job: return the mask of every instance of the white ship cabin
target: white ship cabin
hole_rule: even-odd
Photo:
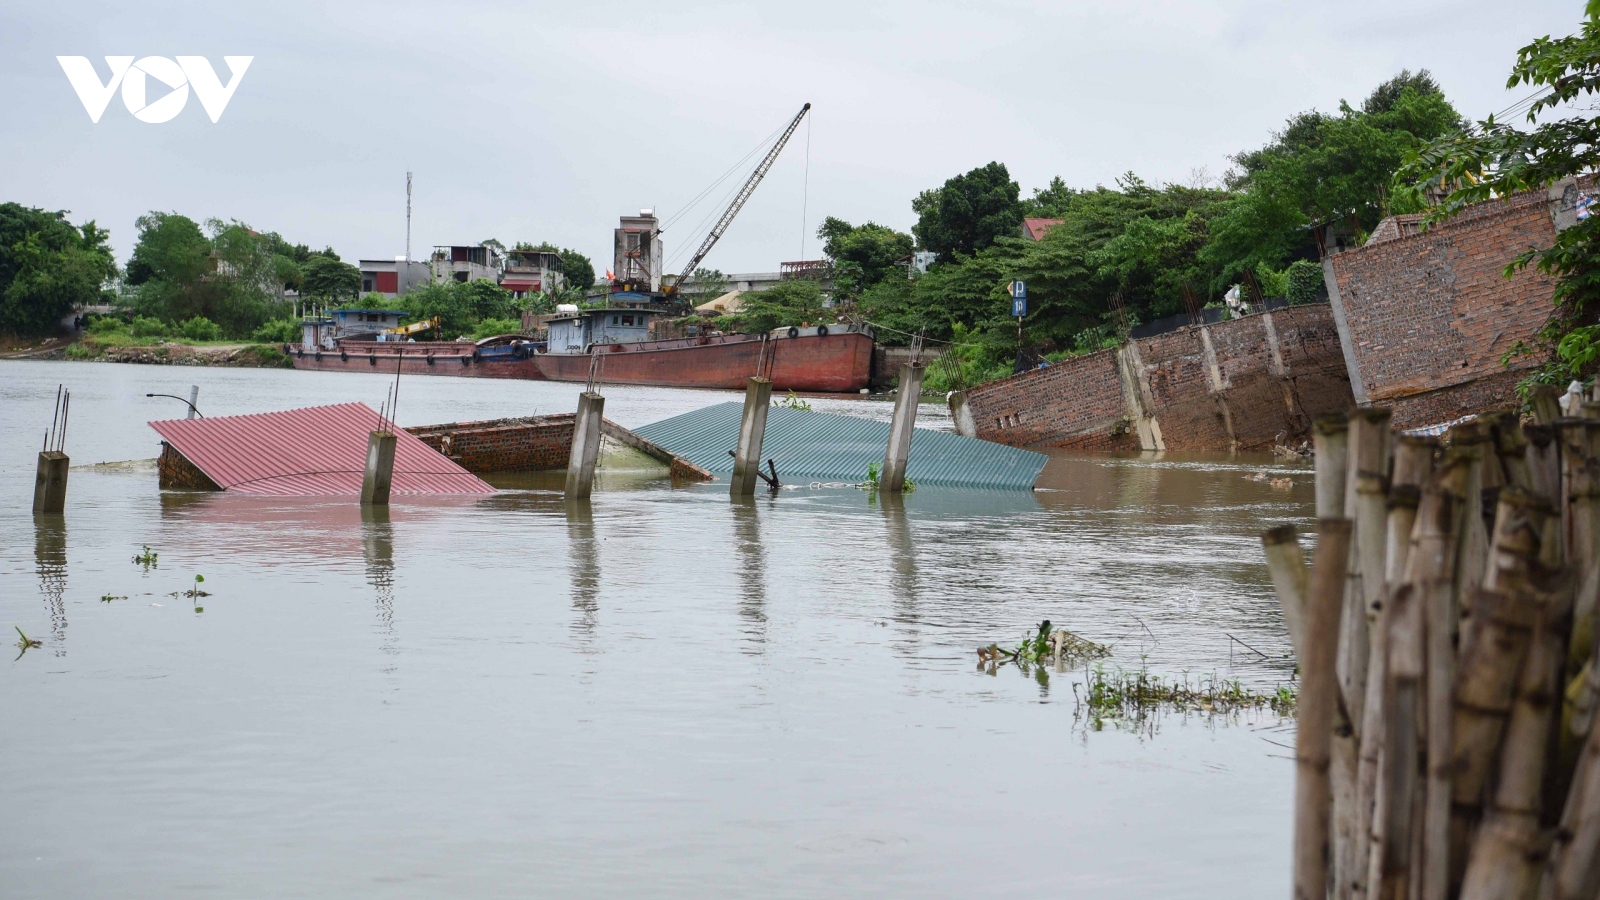
[[[397,339],[399,336],[383,333],[399,326],[401,319],[409,314],[400,310],[366,309],[334,309],[317,318],[306,318],[302,324],[303,331],[302,346],[304,350],[323,349],[333,350],[339,340],[372,340]]]
[[[656,312],[631,308],[604,308],[578,311],[548,321],[548,351],[554,353],[587,353],[591,345],[635,343],[649,339],[649,323]]]

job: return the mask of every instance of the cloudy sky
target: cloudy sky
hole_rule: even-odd
[[[353,258],[390,258],[404,252],[404,173],[415,171],[413,255],[434,244],[549,240],[587,252],[605,269],[617,216],[651,206],[668,219],[809,101],[814,111],[707,264],[729,272],[774,270],[780,261],[819,255],[814,227],[826,215],[910,228],[912,196],[960,171],[1000,159],[1028,194],[1057,174],[1076,187],[1107,183],[1128,169],[1151,181],[1189,182],[1200,169],[1219,176],[1232,153],[1259,145],[1295,112],[1356,101],[1399,68],[1430,69],[1459,109],[1475,118],[1501,110],[1526,93],[1503,88],[1516,49],[1534,36],[1574,32],[1582,11],[1578,1],[1289,3],[1241,0],[931,3],[300,3],[4,3],[0,3],[0,72],[9,102],[0,129],[0,199],[70,212],[109,227],[120,258],[132,249],[135,218],[151,209],[232,219]],[[56,60],[57,55],[87,55],[105,77],[104,55],[206,56],[226,80],[225,54],[255,58],[219,123],[212,124],[196,98],[170,123],[141,123],[115,97],[98,124],[92,123]],[[679,258],[703,237],[708,203],[666,234],[668,258]]]

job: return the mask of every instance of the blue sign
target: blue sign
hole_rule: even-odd
[[[1014,280],[1011,284],[1011,292],[1014,299],[1026,299],[1026,286],[1024,280]]]
[[[1013,316],[1019,318],[1024,317],[1027,313],[1027,301],[1025,296],[1018,296],[1013,298]]]

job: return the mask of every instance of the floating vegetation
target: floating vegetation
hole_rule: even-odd
[[[881,463],[871,461],[868,465],[867,477],[865,481],[855,486],[875,494],[880,488]],[[905,478],[901,493],[904,494],[913,492],[917,486],[911,478]]]
[[[20,659],[23,654],[30,648],[38,648],[42,646],[42,641],[30,638],[19,627],[14,625],[15,629],[21,638],[16,644],[20,649],[17,659]]]
[[[1019,664],[1049,661],[1053,664],[1074,666],[1081,662],[1108,657],[1112,652],[1110,647],[1081,637],[1065,629],[1054,627],[1049,620],[1043,620],[1035,633],[1025,636],[1016,648],[1008,650],[996,644],[978,648],[979,665],[992,667],[1014,662]]]
[[[109,592],[101,596],[100,601],[108,603],[117,600],[124,600],[128,599],[126,595],[114,595]]]
[[[147,574],[153,568],[158,568],[158,553],[154,552],[148,545],[144,545],[140,554],[134,556],[132,560],[134,564],[142,566]]]
[[[792,390],[789,390],[786,398],[773,401],[772,405],[775,407],[792,409],[804,411],[812,411],[813,408],[809,402],[801,398]]]
[[[203,575],[195,574],[193,585],[188,589],[181,591],[174,592],[168,595],[175,598],[189,599],[194,605],[194,612],[203,612],[205,608],[197,603],[199,598],[210,596],[210,593],[200,589],[199,585],[205,582]]]
[[[1186,674],[1180,679],[1168,679],[1142,668],[1134,671],[1097,665],[1086,670],[1083,683],[1073,685],[1079,711],[1096,731],[1107,721],[1140,726],[1153,716],[1166,711],[1223,714],[1266,709],[1279,716],[1291,716],[1295,712],[1298,695],[1294,689],[1282,685],[1269,694],[1245,688],[1239,680],[1220,678],[1214,673],[1194,681]]]

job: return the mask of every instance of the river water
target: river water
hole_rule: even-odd
[[[182,403],[143,395],[201,389],[199,407],[208,417],[383,397],[387,379],[361,374],[0,361],[0,627],[19,626],[43,645],[0,663],[1,897],[27,897],[860,896],[921,898],[1020,891],[1123,898],[1276,897],[1288,892],[1293,727],[1266,712],[1217,720],[1197,713],[1096,729],[1080,714],[1070,671],[1042,680],[1012,668],[978,670],[974,647],[1016,641],[1043,618],[1115,648],[1106,665],[1233,678],[1265,691],[1289,681],[1287,636],[1259,554],[1262,529],[1311,517],[1311,472],[1262,459],[1053,458],[1037,492],[993,494],[922,488],[895,505],[847,488],[804,488],[733,505],[723,483],[675,489],[665,482],[609,478],[585,509],[523,478],[489,499],[399,499],[387,515],[365,516],[353,501],[161,493],[153,465],[91,465],[155,457],[160,447],[146,420],[181,416]],[[402,426],[573,410],[580,386],[440,377],[407,379],[398,410]],[[35,521],[29,511],[34,464],[59,382],[72,388],[69,496],[64,518]],[[631,427],[729,398],[726,393],[608,386],[607,416]],[[819,399],[818,409],[888,418],[887,403]],[[203,574],[203,612],[179,595]],[[923,425],[949,427],[936,404],[924,406]],[[146,545],[160,556],[150,569],[130,561]],[[1291,478],[1287,490],[1250,477]]]

